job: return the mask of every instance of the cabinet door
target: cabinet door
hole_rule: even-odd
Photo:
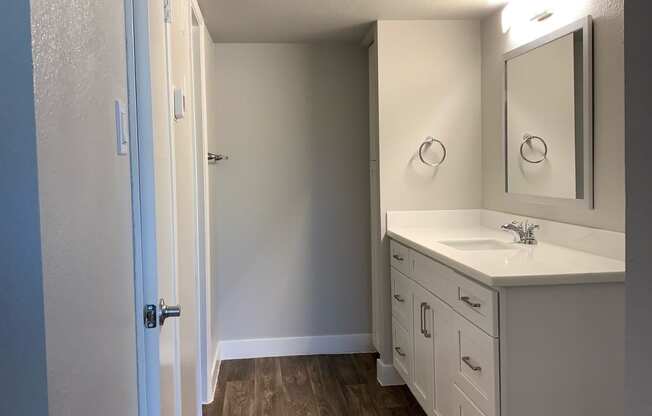
[[[435,297],[433,301],[434,323],[434,357],[435,379],[435,387],[434,414],[441,416],[459,416],[455,413],[454,388],[455,366],[457,354],[457,335],[455,327],[456,312],[448,305]]]
[[[414,346],[412,383],[410,387],[416,399],[429,414],[434,407],[435,397],[435,392],[434,383],[435,379],[434,346],[434,297],[422,288],[415,285],[413,292],[413,306],[414,310],[413,327]]]

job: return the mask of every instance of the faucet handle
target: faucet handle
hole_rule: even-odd
[[[540,229],[540,227],[538,224],[530,223],[526,223],[526,224],[525,228],[527,232],[531,232],[535,230]]]

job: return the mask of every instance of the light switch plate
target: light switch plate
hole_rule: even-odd
[[[126,108],[123,103],[119,100],[115,100],[115,118],[116,128],[117,150],[117,155],[124,155],[128,154],[129,146],[129,132],[128,113]]]

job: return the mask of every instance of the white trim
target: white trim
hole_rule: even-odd
[[[210,379],[210,397],[203,403],[206,404],[212,403],[214,399],[218,381],[221,362],[221,357],[219,345],[214,355],[214,360],[211,372]]]
[[[248,339],[220,341],[219,346],[219,357],[220,361],[235,359],[303,355],[361,353],[371,352],[375,351],[372,345],[372,335],[368,333],[356,334],[296,337]]]
[[[144,255],[143,251],[147,243],[143,241],[143,226],[141,216],[143,212],[140,200],[145,193],[141,193],[140,174],[139,144],[137,102],[138,97],[136,84],[137,80],[136,49],[136,43],[135,18],[140,16],[135,13],[133,0],[125,0],[124,5],[126,40],[126,57],[127,69],[129,133],[130,141],[129,148],[131,184],[134,270],[134,301],[136,321],[136,352],[137,376],[138,416],[148,416],[148,383],[146,338],[145,329],[140,318],[145,306],[144,287],[144,280],[147,270],[143,262]]]
[[[391,386],[402,385],[406,384],[406,383],[401,376],[398,371],[394,368],[392,364],[386,364],[379,358],[376,363],[377,377],[378,383],[382,386]]]
[[[190,0],[189,5],[188,29],[190,36],[190,43],[191,87],[193,122],[193,154],[195,168],[193,174],[196,205],[195,220],[197,242],[195,242],[198,310],[198,379],[201,403],[211,400],[209,396],[211,385],[209,362],[210,358],[209,353],[212,349],[211,341],[211,317],[212,312],[210,302],[211,287],[210,282],[210,243],[208,162],[206,156],[207,152],[208,128],[206,108],[207,100],[206,94],[205,45],[205,31],[204,20],[199,6],[196,0]],[[195,44],[194,30],[198,30],[199,40],[198,45]],[[198,53],[199,68],[195,68],[195,53]],[[199,86],[199,97],[195,96],[197,83]],[[197,25],[193,25],[193,16],[197,21]],[[198,136],[198,125],[202,133]],[[200,79],[195,79],[198,72]],[[195,104],[199,101],[199,109]],[[203,198],[199,198],[200,190]]]

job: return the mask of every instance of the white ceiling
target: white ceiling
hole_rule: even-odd
[[[303,42],[340,41],[359,42],[367,31],[371,22],[384,19],[457,19],[465,18],[480,19],[499,9],[507,1],[503,0],[199,0],[204,19],[214,41],[219,42]]]

